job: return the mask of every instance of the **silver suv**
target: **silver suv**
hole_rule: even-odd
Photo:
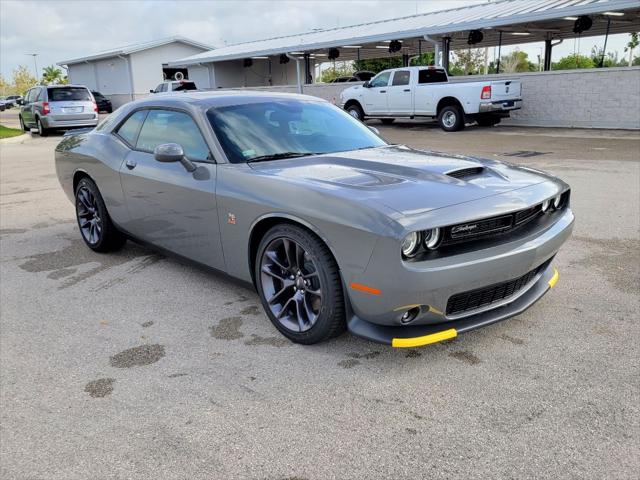
[[[77,127],[95,127],[98,122],[98,111],[95,99],[87,87],[80,85],[61,85],[57,86],[37,86],[30,89],[26,94],[20,110],[19,118],[22,129],[26,131],[35,126],[41,136],[46,136],[49,130],[56,129],[63,129]]]

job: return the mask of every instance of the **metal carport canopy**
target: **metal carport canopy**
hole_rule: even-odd
[[[501,44],[510,45],[541,41],[551,35],[555,38],[574,38],[573,23],[564,18],[584,15],[597,16],[591,29],[581,35],[586,36],[603,35],[606,30],[607,20],[611,19],[610,34],[640,30],[640,0],[502,0],[496,2],[426,13],[398,18],[241,43],[224,47],[170,62],[169,66],[183,66],[289,53],[315,52],[335,47],[340,49],[340,61],[361,58],[381,57],[389,54],[371,44],[393,40],[402,40],[404,50],[396,53],[416,54],[419,48],[427,51],[427,43],[418,41],[425,35],[432,37],[451,36],[451,49],[467,48],[466,37],[460,33],[473,29],[483,30],[485,39],[475,47],[495,46],[498,42],[499,30],[503,32]],[[601,14],[612,11],[625,13],[625,17],[606,17]],[[512,34],[517,31],[526,31],[525,35]],[[357,50],[348,46],[362,46]]]

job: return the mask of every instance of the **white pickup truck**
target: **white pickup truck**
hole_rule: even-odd
[[[383,71],[364,84],[345,89],[340,95],[340,105],[353,116],[361,120],[367,117],[381,119],[383,123],[392,123],[397,117],[436,117],[442,129],[449,131],[461,130],[467,122],[475,121],[482,126],[492,126],[498,124],[503,117],[508,117],[510,111],[521,108],[521,82],[517,80],[458,82],[448,83],[448,78],[444,69],[431,67],[405,67]]]

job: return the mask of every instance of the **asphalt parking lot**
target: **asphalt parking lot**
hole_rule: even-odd
[[[450,135],[429,124],[405,121],[387,128],[372,122],[389,141],[430,149],[496,158],[550,171],[572,184],[572,204],[577,218],[574,235],[555,260],[561,277],[556,287],[534,307],[516,318],[461,336],[455,340],[418,349],[396,350],[346,335],[320,346],[293,345],[278,334],[261,310],[256,293],[242,285],[129,242],[121,252],[106,256],[89,252],[79,237],[72,207],[57,184],[52,152],[60,137],[26,136],[17,142],[0,144],[0,455],[0,477],[7,479],[232,479],[601,478],[636,478],[640,469],[640,247],[640,134],[636,132],[516,128],[470,129]],[[0,123],[14,118],[4,112]]]

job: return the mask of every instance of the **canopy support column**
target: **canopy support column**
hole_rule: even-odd
[[[450,45],[451,37],[442,37],[442,60],[441,64],[445,71],[449,74],[450,52]]]
[[[286,55],[291,59],[296,61],[297,84],[297,90],[299,94],[303,94],[302,72],[302,67],[301,63],[302,63],[300,58],[287,53]]]
[[[305,52],[304,57],[304,68],[305,84],[310,84],[313,82],[312,79],[310,67],[310,54]]]

